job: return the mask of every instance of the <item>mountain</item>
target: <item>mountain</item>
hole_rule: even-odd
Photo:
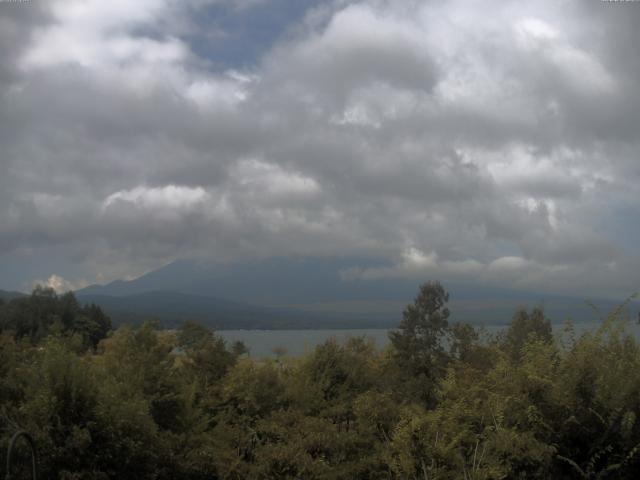
[[[384,281],[368,282],[346,281],[341,278],[341,272],[357,265],[382,266],[370,259],[326,258],[293,258],[278,257],[232,263],[202,263],[192,260],[182,260],[174,262],[131,281],[116,281],[103,286],[91,286],[77,292],[81,294],[101,294],[121,296],[152,291],[170,291],[229,299],[242,302],[265,305],[353,300],[386,300],[410,297],[415,287],[415,281]]]
[[[355,312],[328,313],[250,305],[208,297],[165,291],[153,291],[125,296],[113,296],[77,293],[77,298],[84,303],[94,303],[101,306],[110,317],[115,325],[126,324],[137,324],[149,319],[159,320],[164,327],[171,328],[178,326],[183,320],[192,320],[200,322],[218,330],[231,329],[303,329],[376,328],[392,328],[395,324],[394,319],[380,314],[363,314]]]
[[[20,292],[0,290],[0,299],[7,301],[17,298],[20,298],[26,296],[26,294]]]
[[[355,267],[385,267],[381,262],[363,258],[307,258],[279,257],[231,263],[207,263],[190,260],[177,261],[130,281],[117,281],[104,285],[94,285],[76,292],[80,300],[98,303],[113,316],[132,319],[153,316],[171,323],[184,318],[198,319],[229,328],[326,328],[330,325],[346,328],[376,325],[388,327],[399,324],[404,306],[413,300],[419,285],[428,278],[384,278],[368,280],[348,280],[343,273]],[[506,324],[519,306],[544,306],[547,315],[557,323],[571,316],[575,321],[590,322],[599,319],[599,314],[588,307],[583,299],[569,296],[541,294],[444,282],[451,295],[452,320],[489,324]],[[619,302],[596,300],[603,313],[611,311]]]

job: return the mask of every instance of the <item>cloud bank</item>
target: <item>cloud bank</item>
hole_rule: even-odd
[[[246,2],[150,0],[132,2],[56,1],[0,5],[0,264],[40,263],[43,269],[35,279],[53,274],[100,281],[136,275],[182,256],[227,259],[281,255],[367,255],[388,260],[388,269],[356,265],[344,275],[362,280],[382,276],[465,278],[491,285],[621,296],[639,287],[640,166],[637,127],[640,123],[640,61],[636,54],[640,5],[581,1],[502,2],[487,13],[485,2],[308,1],[302,15],[295,15],[277,2]],[[290,22],[270,35],[274,40],[248,61],[234,61],[215,55],[224,39],[244,32],[243,44],[260,44],[260,35],[240,28],[274,7]],[[0,281],[7,287],[22,287],[17,276],[0,272]],[[232,18],[235,30],[221,31],[215,17]]]

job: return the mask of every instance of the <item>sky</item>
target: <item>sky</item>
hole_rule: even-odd
[[[624,297],[640,288],[640,28],[640,2],[611,2],[590,0],[488,1],[206,0],[41,0],[0,2],[0,289],[27,291],[38,281],[62,290],[137,276],[180,258],[229,261],[277,256],[376,258],[375,266],[355,263],[342,274],[353,282],[382,278],[432,278],[532,291]]]

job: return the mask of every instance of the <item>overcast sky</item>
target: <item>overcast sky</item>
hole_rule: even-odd
[[[640,288],[640,3],[586,0],[488,1],[135,0],[33,0],[21,3],[0,2],[0,288],[26,290],[39,279],[64,289],[135,276],[182,257],[224,260],[282,255],[370,257],[386,261],[388,268],[356,264],[343,275],[358,282],[386,276],[469,280],[473,283],[538,291],[625,296]]]

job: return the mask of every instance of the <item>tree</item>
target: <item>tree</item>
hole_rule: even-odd
[[[79,348],[83,350],[94,349],[101,340],[107,337],[111,329],[111,322],[109,317],[96,305],[81,306],[72,292],[58,296],[53,289],[37,286],[30,296],[10,300],[4,307],[0,308],[0,331],[11,332],[16,339],[27,338],[34,344],[38,343],[50,335],[71,337],[77,335],[80,340]]]
[[[442,376],[448,360],[448,356],[443,345],[443,340],[448,334],[448,320],[450,313],[446,305],[449,299],[449,295],[438,281],[430,281],[421,286],[413,304],[408,304],[403,313],[403,318],[397,331],[390,332],[389,336],[395,351],[395,357],[401,372],[404,372],[418,382],[413,385],[417,387],[417,395],[428,404],[433,403],[433,396],[436,380]]]
[[[186,355],[185,362],[187,368],[196,378],[204,389],[222,378],[230,367],[235,364],[238,355],[233,351],[228,350],[225,340],[207,327],[192,321],[185,321],[179,330],[177,340],[177,346],[183,349]],[[238,353],[242,350],[238,348]]]
[[[193,321],[184,321],[178,330],[177,345],[187,351],[194,350],[212,340],[213,332],[205,326]]]
[[[248,348],[245,344],[245,343],[239,340],[232,342],[231,348],[231,352],[237,357],[239,357],[245,354],[249,354],[250,353]]]
[[[552,329],[550,320],[544,316],[544,312],[541,308],[535,307],[530,314],[523,308],[518,309],[514,315],[505,336],[504,343],[505,348],[514,360],[518,358],[524,345],[533,340],[538,340],[547,343],[552,341]]]

